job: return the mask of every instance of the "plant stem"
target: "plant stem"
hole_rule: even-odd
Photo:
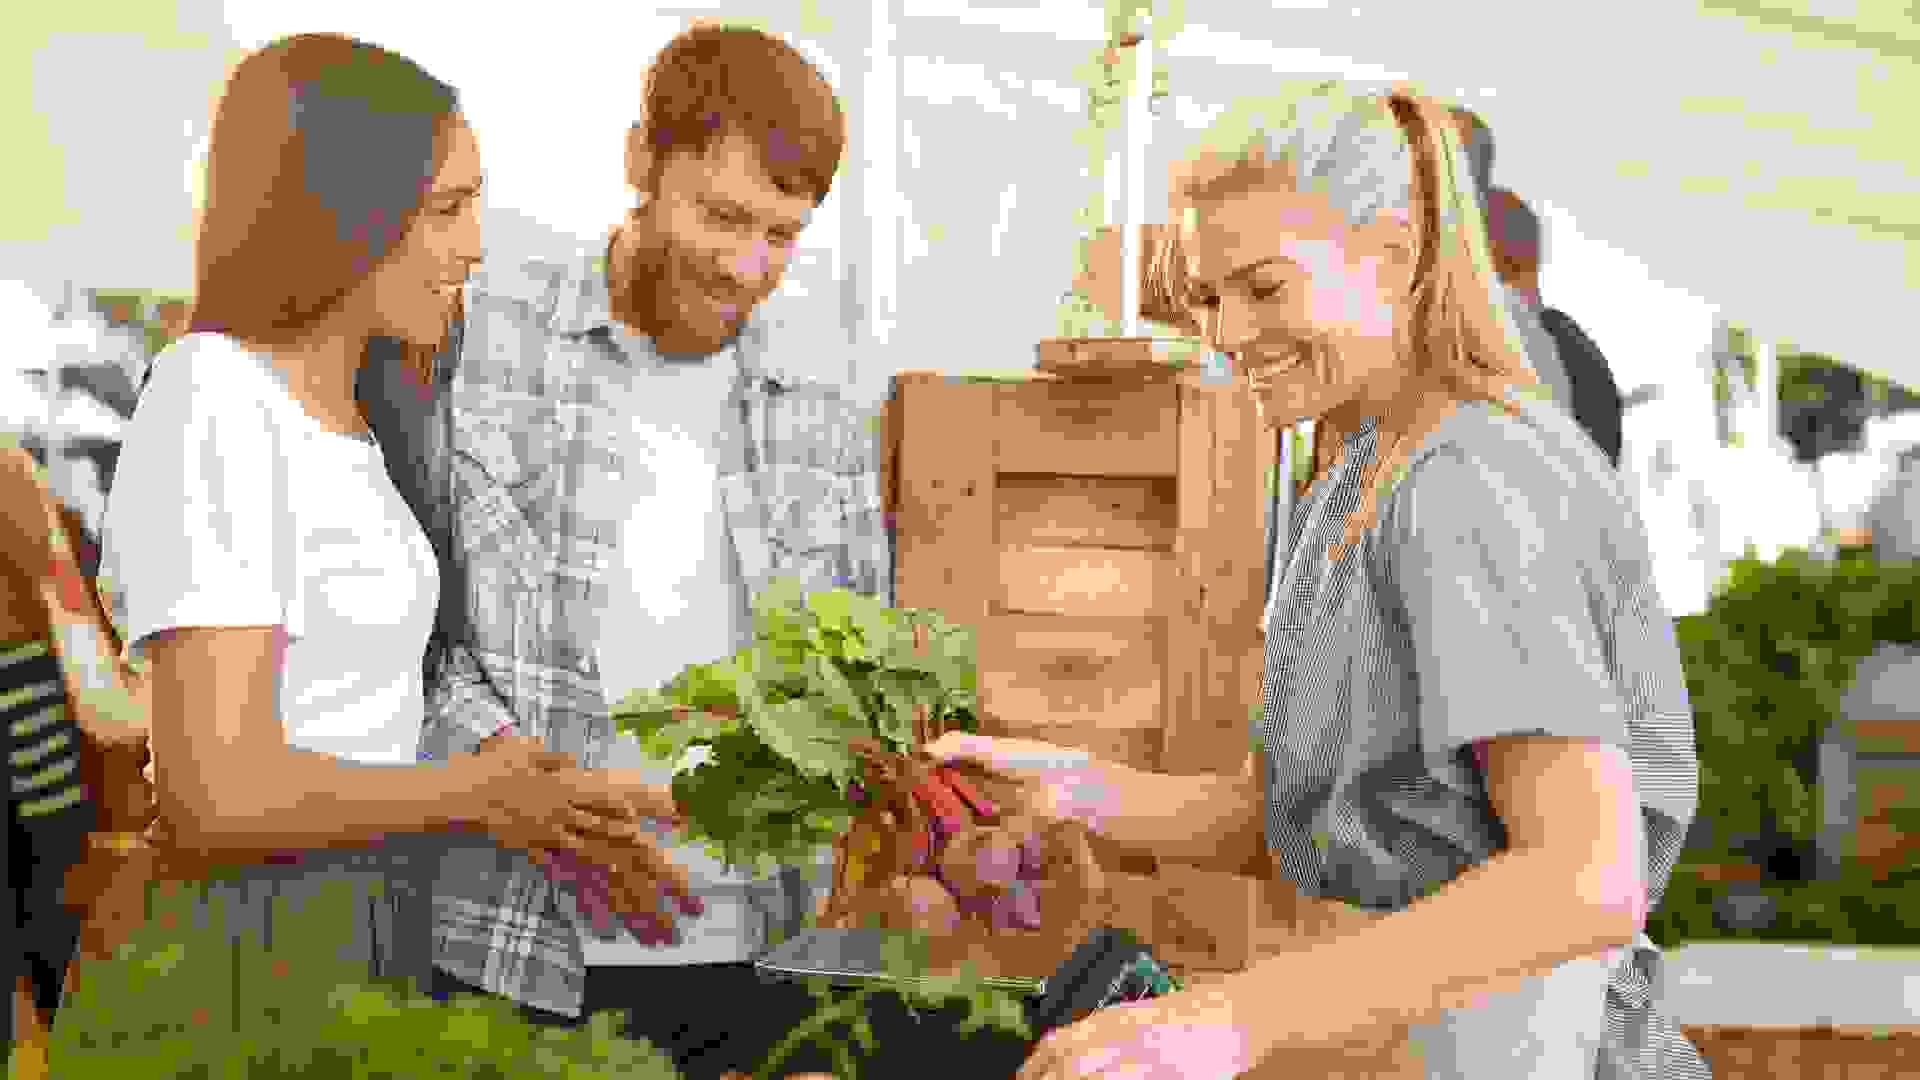
[[[865,1004],[872,991],[863,989],[842,1002],[825,1007],[793,1029],[771,1050],[768,1057],[756,1072],[754,1080],[772,1080],[775,1068],[800,1046],[822,1035],[834,1024],[851,1020],[865,1010]]]

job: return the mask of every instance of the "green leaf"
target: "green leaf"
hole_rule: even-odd
[[[823,656],[815,655],[810,657],[813,679],[821,694],[830,704],[841,709],[856,731],[863,734],[872,730],[871,721],[859,698],[837,664]]]
[[[843,782],[850,781],[856,774],[856,758],[848,747],[849,739],[867,732],[865,726],[858,726],[850,719],[840,719],[805,702],[789,702],[756,709],[750,720],[754,730],[770,749],[784,757],[806,775],[820,777],[830,776]]]

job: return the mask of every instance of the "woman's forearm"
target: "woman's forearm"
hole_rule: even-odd
[[[450,761],[386,765],[345,761],[326,754],[287,747],[276,751],[271,762],[249,771],[247,779],[167,815],[181,844],[208,851],[361,847],[379,844],[385,834],[469,828],[461,823],[479,817],[470,755]],[[162,791],[167,789],[165,758],[159,761]]]
[[[1303,948],[1260,962],[1236,977],[1236,993],[1246,1001],[1250,1023],[1271,1022],[1314,1042],[1342,1041],[1381,1028],[1432,1022],[1445,1010],[1473,1008],[1497,993],[1515,989],[1562,963],[1633,942],[1638,930],[1629,913],[1584,899],[1578,884],[1585,872],[1581,861],[1551,849],[1505,851],[1470,869],[1431,896],[1338,937],[1314,940]],[[1275,1000],[1313,1006],[1281,1017],[1270,1006]],[[1298,987],[1314,987],[1319,992],[1303,998]]]
[[[1146,772],[1111,763],[1102,763],[1111,785],[1111,797],[1100,800],[1102,807],[1089,825],[1124,848],[1229,872],[1242,872],[1264,854],[1263,795],[1255,779],[1241,776],[1205,775],[1171,775]]]

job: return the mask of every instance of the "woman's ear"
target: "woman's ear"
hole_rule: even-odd
[[[1363,233],[1370,246],[1382,253],[1391,274],[1404,279],[1402,283],[1405,289],[1411,289],[1421,253],[1419,233],[1410,211],[1403,208],[1381,209],[1364,228]]]

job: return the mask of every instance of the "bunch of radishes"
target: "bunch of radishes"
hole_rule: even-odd
[[[951,933],[964,921],[979,921],[995,929],[1040,929],[1040,884],[1046,880],[1045,836],[1033,820],[1018,816],[1002,817],[997,806],[952,768],[937,766],[919,771],[909,790],[918,812],[900,814],[888,809],[877,815],[882,826],[895,832],[890,845],[871,829],[856,828],[846,847],[846,879],[860,894],[848,906],[880,915],[884,924],[912,927],[932,933]],[[894,847],[891,875],[874,863],[886,847]],[[851,794],[856,802],[866,802],[867,790],[857,782]]]

